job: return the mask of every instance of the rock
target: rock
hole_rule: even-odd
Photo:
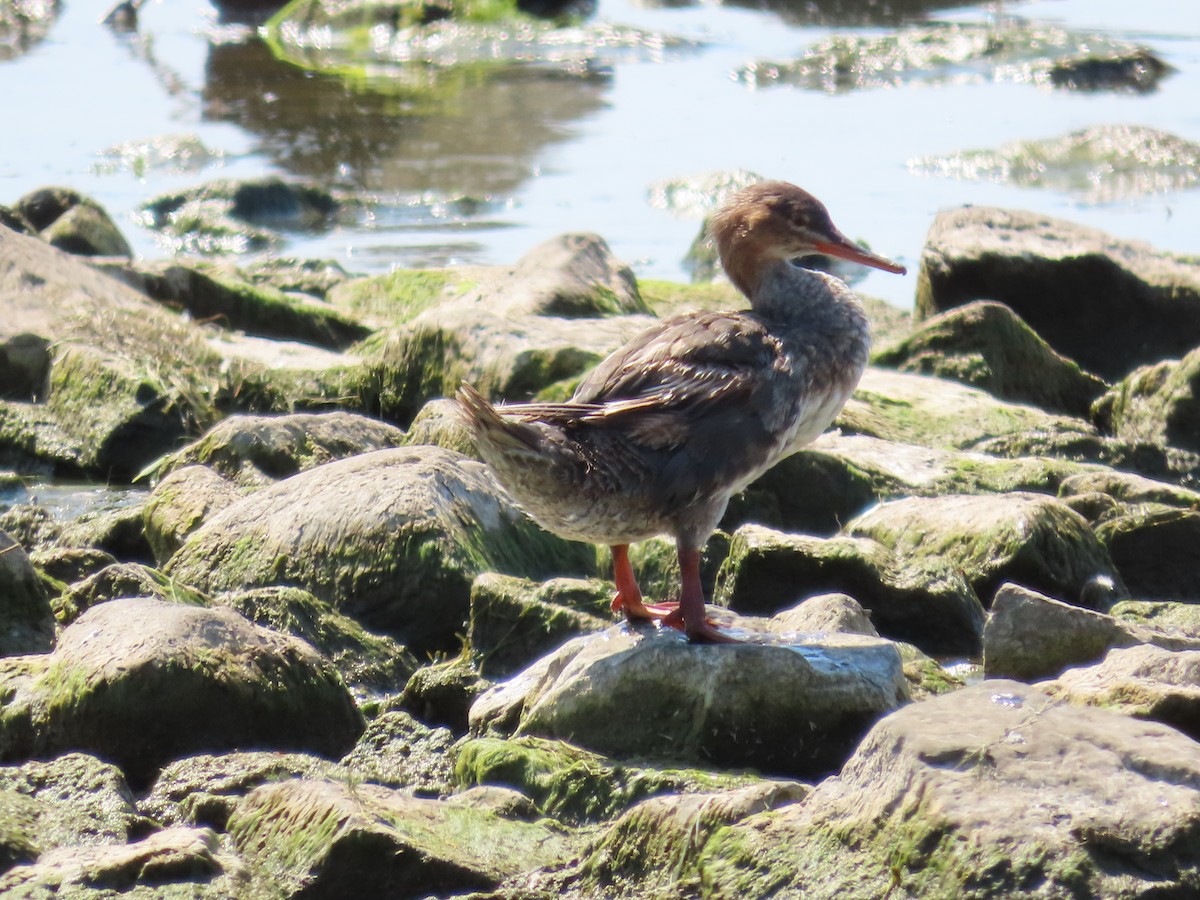
[[[1200,601],[1200,588],[1195,579],[1200,563],[1200,512],[1175,508],[1151,506],[1129,510],[1126,514],[1109,517],[1096,526],[1096,535],[1102,541],[1128,590],[1135,597],[1146,600],[1179,600]]]
[[[1102,380],[1081,370],[1075,363],[1059,355],[1005,305],[982,301],[955,308],[923,321],[914,334],[898,344],[875,352],[873,363],[913,373],[952,379],[984,390],[998,398],[1072,416],[1087,418],[1091,405],[1108,387]]]
[[[183,309],[198,321],[220,320],[222,327],[251,335],[285,341],[294,341],[334,350],[343,350],[370,335],[371,329],[317,298],[290,294],[270,285],[250,283],[231,267],[171,262],[155,262],[105,268],[109,273],[129,284],[140,292],[173,309]]]
[[[449,728],[455,734],[467,733],[469,711],[476,698],[492,686],[493,682],[483,677],[466,654],[439,662],[417,669],[395,704],[400,708],[409,711],[422,722]]]
[[[1131,600],[1115,604],[1110,611],[1111,615],[1119,621],[1148,626],[1157,631],[1200,637],[1200,604],[1160,601],[1147,601]]]
[[[394,636],[416,653],[456,647],[468,615],[470,583],[482,571],[502,571],[530,576],[557,571],[587,572],[594,564],[594,551],[585,545],[571,544],[541,531],[512,505],[482,465],[433,446],[376,451],[325,464],[253,493],[209,520],[191,534],[166,567],[167,575],[208,592],[281,584],[303,587],[371,630]]]
[[[73,846],[56,849],[41,855],[34,864],[14,867],[0,877],[0,893],[10,896],[94,896],[101,891],[123,894],[142,893],[160,896],[175,892],[204,900],[244,895],[249,887],[243,866],[237,858],[221,849],[217,835],[212,830],[178,827],[156,832],[134,843],[116,846]]]
[[[29,333],[19,333],[0,337],[0,399],[34,402],[44,399],[48,390],[48,376],[51,364],[51,344],[45,337]]]
[[[116,557],[106,551],[92,548],[48,547],[29,553],[30,562],[45,576],[65,585],[70,585],[88,578],[108,567],[117,563]]]
[[[332,663],[353,694],[360,699],[400,692],[418,667],[418,662],[408,650],[392,638],[367,631],[357,622],[305,590],[284,586],[268,586],[260,588],[225,593],[216,598],[219,604],[234,609],[257,625],[297,637],[313,647]]]
[[[1075,89],[1149,90],[1171,69],[1146,48],[1099,34],[1085,34],[1014,19],[1004,22],[970,23],[966,22],[938,23],[881,35],[835,34],[813,44],[798,59],[781,62],[760,60],[740,69],[737,77],[751,85],[787,84],[828,93],[908,85],[977,82],[1010,82]]]
[[[0,767],[0,843],[0,872],[15,864],[32,862],[45,851],[79,844],[124,844],[143,824],[125,779],[115,766],[81,753],[69,753],[55,759]]]
[[[1123,439],[1175,446],[1193,451],[1200,451],[1200,400],[1197,396],[1197,389],[1200,385],[1200,348],[1187,353],[1180,360],[1166,360],[1136,369],[1096,403],[1095,416],[1101,425]]]
[[[882,504],[846,525],[848,536],[873,538],[892,551],[904,566],[916,560],[938,559],[960,570],[986,607],[1001,583],[1012,581],[1077,604],[1105,607],[1127,596],[1118,573],[1099,540],[1081,516],[1052,498],[1032,493],[1015,492],[994,496],[950,496],[935,498],[911,498]],[[1108,585],[1108,591],[1098,592],[1100,584]]]
[[[345,772],[338,764],[313,754],[264,751],[233,752],[219,755],[203,754],[192,756],[170,763],[162,769],[149,792],[139,803],[139,809],[165,826],[185,825],[209,827],[221,832],[227,831],[230,814],[245,795],[261,785],[296,778],[334,777]]]
[[[230,819],[229,830],[238,851],[285,896],[368,897],[445,895],[496,888],[505,878],[563,860],[573,852],[568,840],[556,829],[539,824],[504,819],[489,812],[417,798],[373,784],[346,785],[338,782],[298,779],[258,787],[243,800]]]
[[[207,466],[192,465],[174,469],[156,485],[144,508],[145,535],[157,564],[164,565],[183,544],[187,538],[209,519],[241,500],[244,494],[233,482],[223,477]]]
[[[1110,381],[1121,378],[1139,365],[1185,354],[1200,342],[1200,267],[1140,243],[1120,241],[1100,231],[1033,213],[984,207],[968,207],[940,213],[930,230],[922,256],[916,305],[920,319],[983,298],[1005,303],[1059,353]]]
[[[570,395],[574,380],[600,362],[604,356],[653,323],[652,317],[630,314],[644,309],[629,268],[615,260],[606,244],[595,235],[565,235],[535,247],[511,269],[482,272],[480,285],[430,307],[407,323],[375,339],[380,355],[368,365],[368,377],[380,385],[383,416],[400,422],[409,422],[428,399],[451,396],[463,380],[472,383],[483,393],[513,401],[526,399],[561,382],[557,395]]]
[[[486,572],[474,580],[471,590],[471,611],[468,633],[469,646],[482,675],[489,678],[503,677],[526,667],[567,640],[584,633],[601,631],[613,624],[608,607],[614,592],[606,583],[569,579],[556,579],[540,585],[528,580]]]
[[[804,802],[749,817],[712,835],[690,872],[712,897],[794,896],[823,900],[872,900],[896,891],[919,897],[1144,897],[1188,894],[1200,878],[1200,818],[1200,756],[1193,741],[1171,728],[1102,711],[1059,704],[1037,689],[1012,681],[990,681],[902,709],[876,724],[838,776],[821,783]]]
[[[873,625],[890,638],[911,642],[931,653],[947,655],[978,653],[985,615],[979,599],[959,571],[938,557],[903,560],[876,541],[842,536],[828,539],[786,534],[747,524],[734,533],[728,557],[719,574],[714,601],[742,613],[774,615],[801,600],[830,591],[845,592],[869,609]]]
[[[1173,484],[1148,478],[1129,472],[1105,469],[1094,469],[1066,477],[1059,486],[1060,500],[1095,492],[1100,492],[1126,504],[1152,503],[1169,505],[1187,509],[1200,508],[1200,492]]]
[[[997,591],[983,638],[984,652],[984,672],[987,677],[1016,678],[1029,681],[1056,676],[1069,667],[1089,664],[1102,658],[1110,648],[1146,643],[1173,649],[1200,648],[1200,637],[1190,637],[1119,620],[1108,615],[1066,604],[1016,585],[1006,584]]]
[[[118,599],[133,598],[154,598],[165,601],[184,603],[196,606],[210,606],[212,601],[207,596],[165,576],[162,572],[137,563],[115,563],[94,574],[69,586],[55,602],[56,612],[64,625],[73,623],[81,614],[103,603]]]
[[[852,633],[878,637],[879,635],[871,621],[869,613],[850,595],[839,593],[826,593],[812,596],[793,607],[781,611],[773,617],[774,629],[783,632],[808,633]]]
[[[76,255],[89,256],[111,256],[132,257],[132,249],[106,211],[95,201],[69,188],[51,187],[37,190],[22,197],[17,203],[16,210],[36,228],[42,238],[57,248]]]
[[[454,735],[445,727],[429,728],[402,710],[387,710],[371,720],[355,747],[340,761],[352,777],[387,787],[402,788],[417,796],[444,798],[452,792],[454,784],[454,760],[457,751]]]
[[[0,657],[49,651],[54,642],[55,624],[52,608],[36,570],[22,547],[5,532],[0,531]]]
[[[1196,650],[1171,650],[1146,644],[1125,648],[1114,648],[1096,665],[1066,670],[1053,682],[1042,686],[1050,693],[1074,704],[1094,706],[1127,713],[1137,718],[1158,721],[1178,729],[1196,740],[1200,739],[1200,642]]]
[[[361,717],[336,672],[305,643],[253,625],[230,609],[207,609],[147,599],[125,599],[100,604],[64,630],[53,653],[45,657],[17,657],[2,674],[8,706],[0,709],[0,758],[8,760],[70,749],[85,749],[119,765],[135,787],[146,784],[163,764],[193,752],[238,748],[302,749],[338,756],[351,746],[363,728]]]
[[[757,813],[770,811],[803,800],[810,789],[793,782],[767,782],[731,790],[676,796],[649,797],[623,814],[593,845],[582,862],[561,881],[560,896],[620,896],[679,897],[700,895],[703,890],[695,879],[689,878],[698,856],[716,831]]]
[[[625,759],[632,757],[754,768],[777,775],[807,777],[834,770],[873,720],[908,698],[899,655],[893,644],[861,635],[829,635],[819,641],[770,645],[752,643],[718,647],[691,645],[670,629],[642,634],[615,627],[604,633],[576,638],[515,677],[483,694],[471,708],[472,733],[513,733],[567,739],[587,749]]]
[[[714,791],[773,785],[777,790],[787,785],[794,791],[803,789],[793,782],[768,782],[749,774],[720,773],[694,769],[661,769],[624,764],[565,742],[532,737],[519,737],[508,740],[479,736],[462,742],[455,763],[455,774],[459,784],[472,785],[492,784],[513,787],[532,800],[539,813],[557,821],[579,825],[607,820],[647,798],[658,795],[706,795]]]
[[[196,441],[173,453],[156,468],[159,475],[165,475],[194,464],[206,466],[222,477],[241,487],[263,486],[330,461],[371,451],[396,447],[405,442],[404,432],[393,425],[353,413],[337,411],[324,413],[300,413],[272,416],[235,415],[224,419]]]
[[[1024,436],[1030,433],[1055,435],[1076,440],[1096,437],[1095,428],[1077,419],[1053,415],[1031,407],[998,400],[985,392],[953,381],[868,367],[855,392],[835,423],[844,431],[907,444],[946,450],[978,450],[984,442],[1006,436]]]
[[[423,405],[409,426],[404,442],[409,445],[430,445],[442,447],[472,458],[478,458],[474,436],[462,420],[456,401],[446,398],[436,398]]]

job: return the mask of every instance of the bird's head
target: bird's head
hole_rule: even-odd
[[[816,254],[825,254],[898,274],[906,274],[905,267],[872,252],[848,239],[834,226],[824,205],[806,191],[786,182],[770,181],[751,185],[732,196],[710,219],[709,229],[730,279],[745,291],[753,269],[768,259],[789,259]]]

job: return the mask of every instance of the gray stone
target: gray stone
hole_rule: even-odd
[[[47,593],[34,567],[24,549],[5,532],[0,531],[0,656],[46,652],[54,642],[55,622]]]

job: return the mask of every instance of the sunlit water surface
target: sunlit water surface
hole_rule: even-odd
[[[137,208],[156,194],[217,178],[292,175],[402,198],[427,189],[490,198],[473,216],[388,216],[312,236],[291,236],[281,253],[338,259],[350,271],[379,272],[398,266],[512,262],[541,239],[566,231],[598,231],[641,277],[687,280],[681,260],[700,222],[653,206],[648,201],[650,186],[663,179],[739,168],[800,183],[824,200],[843,231],[911,267],[903,278],[872,271],[858,288],[902,307],[911,306],[923,237],[938,210],[964,204],[1014,206],[1068,218],[1180,253],[1200,253],[1200,190],[1168,192],[1098,206],[1064,193],[914,174],[906,164],[916,157],[1061,135],[1098,124],[1145,124],[1200,143],[1200,4],[1175,0],[1043,0],[948,7],[935,13],[941,19],[982,22],[998,14],[1106,34],[1149,46],[1178,70],[1150,95],[1069,92],[1022,84],[924,84],[832,94],[781,86],[751,88],[731,75],[753,59],[788,59],[839,28],[803,24],[804,17],[709,4],[656,8],[622,0],[601,0],[599,18],[696,39],[702,46],[648,60],[621,62],[593,79],[508,78],[471,92],[445,115],[407,116],[384,98],[349,91],[338,82],[275,63],[260,47],[243,45],[200,0],[163,0],[143,8],[140,39],[115,35],[98,24],[102,9],[69,1],[48,36],[28,52],[0,64],[0,90],[7,118],[0,132],[0,204],[45,184],[69,185],[95,197],[113,213],[138,254],[152,259],[170,252],[158,236],[136,223]],[[122,142],[183,133],[196,135],[218,157],[194,171],[98,165],[100,153]],[[885,35],[891,26],[878,25],[865,32]]]

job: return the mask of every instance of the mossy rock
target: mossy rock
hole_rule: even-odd
[[[900,343],[874,352],[873,363],[903,371],[960,381],[1008,401],[1029,404],[1050,411],[1086,418],[1093,403],[1108,387],[1102,380],[1082,371],[1077,364],[1060,356],[1010,309],[1002,304],[981,301],[958,307],[922,322],[915,333]]]
[[[470,583],[483,571],[498,571],[530,577],[568,572],[586,574],[594,569],[595,552],[590,546],[563,541],[539,529],[509,502],[482,465],[440,448],[422,446],[372,452],[322,465],[249,495],[192,533],[166,567],[167,574],[209,592],[273,585],[301,586],[373,631],[394,636],[415,652],[458,650],[468,616]]]
[[[654,768],[623,763],[561,741],[530,737],[506,739],[478,737],[469,739],[459,747],[455,764],[455,774],[459,784],[464,786],[491,784],[512,787],[530,797],[543,815],[567,823],[578,824],[608,820],[640,800],[659,794],[699,793],[745,786],[761,782],[756,776],[691,769]]]

